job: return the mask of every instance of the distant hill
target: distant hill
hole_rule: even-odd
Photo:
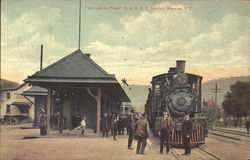
[[[215,89],[216,82],[217,84],[217,88],[220,89],[220,93],[217,94],[217,102],[219,105],[223,102],[224,98],[224,97],[229,90],[230,92],[230,86],[238,81],[244,81],[242,82],[250,81],[250,76],[244,76],[240,77],[235,77],[221,78],[207,82],[202,85],[202,97],[206,99],[210,99],[215,98],[215,93],[211,92],[212,89]]]
[[[230,85],[231,85],[238,81],[250,81],[250,76],[246,76],[244,77],[234,77],[222,78],[214,80],[212,80],[203,84],[202,85],[202,100],[204,97],[207,101],[207,99],[211,99],[215,97],[215,94],[211,92],[212,91],[210,90],[215,88],[215,84],[217,83],[218,90],[219,89],[221,89],[221,91],[217,96],[217,103],[220,104],[221,104],[224,99],[225,94],[229,91],[230,91]],[[148,88],[152,87],[151,86],[141,85],[130,85],[131,89],[128,88],[130,87],[124,86],[123,88],[131,100],[133,105],[135,106],[137,111],[143,112],[144,110],[144,106],[146,102],[148,94]]]
[[[16,82],[11,81],[4,79],[0,79],[0,80],[1,89],[0,87],[1,90],[6,89],[10,89],[18,87],[19,85],[21,85]]]

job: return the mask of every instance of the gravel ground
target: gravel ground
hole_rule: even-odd
[[[86,136],[80,136],[80,131],[78,130],[71,132],[67,131],[62,135],[52,131],[49,136],[41,137],[39,135],[39,129],[20,129],[20,126],[1,126],[1,134],[0,159],[3,160],[142,160],[151,160],[172,159],[170,155],[165,154],[161,155],[159,154],[157,149],[152,145],[148,145],[145,152],[145,155],[139,155],[135,154],[135,150],[131,150],[127,150],[127,136],[117,136],[117,141],[113,141],[112,137],[104,138],[98,136],[90,131],[87,131]],[[23,137],[40,137],[33,139],[23,139]],[[134,149],[136,148],[136,143],[134,140],[133,145]]]
[[[5,126],[0,126],[1,131],[0,140],[0,160],[107,160],[163,160],[174,159],[171,154],[159,154],[159,148],[158,143],[151,139],[151,144],[146,147],[145,155],[139,155],[135,154],[135,150],[127,150],[127,136],[117,136],[118,141],[113,141],[112,137],[103,138],[89,130],[88,129],[85,136],[80,136],[80,130],[66,131],[62,134],[59,134],[58,131],[51,131],[49,135],[43,137],[39,136],[39,129],[20,129],[21,125],[11,126],[3,125]],[[225,160],[245,160],[250,159],[250,152],[229,143],[222,142],[211,138],[208,138],[205,145],[201,145],[201,147]],[[182,149],[174,149],[181,160],[212,160],[212,157],[207,155],[198,149],[194,148],[191,156],[184,156],[180,155],[185,151]],[[136,140],[133,143],[133,148],[136,149]],[[30,137],[35,139],[22,139],[25,137]]]

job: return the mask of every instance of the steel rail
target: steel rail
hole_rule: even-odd
[[[226,138],[235,140],[239,140],[240,142],[241,139],[229,136],[223,135],[217,133],[213,133],[209,132],[209,134],[210,134],[223,137]]]
[[[212,138],[225,143],[229,143],[234,144],[243,149],[250,151],[249,147],[245,145],[237,143],[233,141],[229,141],[229,142],[224,140],[218,137],[220,137],[230,139],[237,139],[237,138],[226,136],[218,134],[208,133],[216,136],[217,136],[217,138],[215,137],[210,137]],[[244,141],[240,139],[239,139],[239,141]]]
[[[218,128],[212,130],[216,131],[223,132],[231,134],[233,134],[246,137],[250,137],[250,135],[249,135],[246,133],[238,131],[229,130]]]
[[[224,135],[219,133],[215,133],[209,132],[209,134],[215,135],[227,138],[239,141],[250,142],[250,140],[247,140],[243,139],[230,136]],[[239,135],[231,133],[223,132],[225,131],[214,130],[215,132],[219,132],[227,134],[230,134],[235,136],[239,136]]]
[[[173,148],[170,148],[170,151],[172,155],[173,155],[176,160],[182,160],[180,156],[175,152]]]
[[[213,154],[206,150],[200,147],[197,147],[198,149],[213,157],[217,159],[218,160],[222,160],[222,158],[218,157],[218,156]]]

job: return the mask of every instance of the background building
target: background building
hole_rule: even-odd
[[[13,122],[28,122],[28,121],[32,122],[34,119],[34,99],[32,98],[28,98],[24,96],[21,94],[23,91],[28,89],[32,87],[27,84],[29,83],[24,83],[19,86],[15,88],[3,89],[0,90],[1,94],[1,102],[0,115],[1,121],[4,121],[10,123],[10,119],[12,123]]]

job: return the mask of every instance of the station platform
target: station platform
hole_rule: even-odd
[[[159,154],[159,147],[151,144],[148,144],[145,151],[145,155],[136,154],[136,150],[137,141],[133,141],[132,148],[133,146],[133,150],[127,150],[128,136],[126,135],[118,135],[116,141],[114,141],[112,135],[107,138],[103,138],[102,135],[94,133],[92,130],[87,130],[85,136],[81,136],[81,130],[76,130],[70,131],[66,130],[61,134],[57,131],[50,131],[50,134],[45,136],[39,136],[39,129],[21,129],[17,126],[1,126],[1,132],[0,159],[9,160],[107,160],[142,160],[162,160],[160,159],[170,160],[174,158],[169,154]]]

